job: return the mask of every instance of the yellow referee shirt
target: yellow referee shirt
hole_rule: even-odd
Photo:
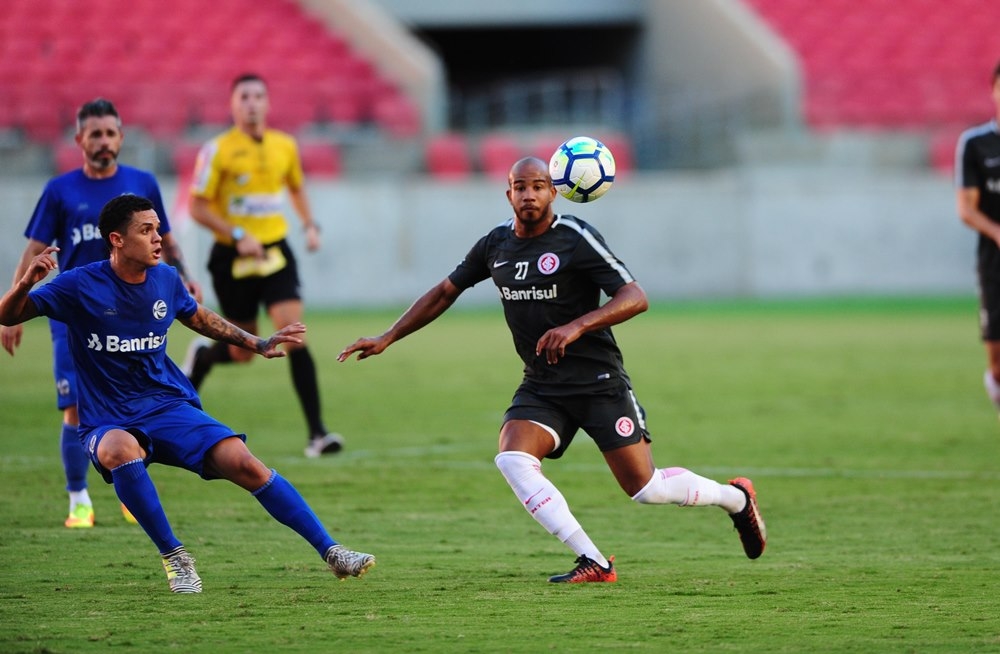
[[[296,142],[293,137],[281,131],[268,129],[260,142],[238,128],[234,127],[204,144],[199,153],[192,182],[191,195],[210,201],[215,211],[233,226],[240,226],[264,245],[273,243],[285,237],[288,231],[288,223],[282,211],[286,188],[297,189],[303,184],[303,172]],[[216,235],[216,240],[225,244],[232,244],[228,234],[224,236]]]

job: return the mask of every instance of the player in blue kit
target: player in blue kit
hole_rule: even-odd
[[[118,163],[117,159],[124,139],[120,116],[109,100],[99,98],[81,105],[77,115],[76,141],[83,155],[83,167],[54,178],[47,183],[24,233],[28,241],[14,276],[14,282],[22,277],[32,259],[53,242],[59,246],[58,260],[60,271],[67,271],[83,264],[106,259],[109,254],[98,230],[98,213],[109,199],[125,193],[134,193],[151,199],[161,221],[163,259],[178,269],[197,299],[202,298],[199,286],[186,276],[180,249],[171,232],[157,182],[151,173]],[[87,488],[88,459],[78,440],[77,376],[67,343],[65,325],[50,319],[57,406],[62,412],[61,452],[69,497],[69,513],[64,525],[71,528],[88,528],[94,526],[94,512]],[[12,357],[22,338],[22,327],[0,328],[0,343]],[[135,520],[123,507],[123,514],[131,523]]]
[[[79,377],[80,439],[91,461],[158,548],[172,592],[201,593],[202,584],[193,560],[171,528],[146,467],[153,463],[185,468],[207,479],[224,478],[249,491],[274,518],[297,532],[313,546],[338,578],[363,575],[376,562],[372,555],[349,550],[334,541],[303,498],[290,483],[255,457],[246,446],[244,436],[206,414],[192,385],[166,353],[168,328],[176,319],[199,334],[250,350],[267,358],[285,357],[278,345],[300,342],[305,325],[294,322],[265,339],[248,333],[195,302],[173,267],[162,265],[163,239],[153,202],[135,195],[121,195],[106,203],[99,216],[99,231],[111,254],[107,260],[87,264],[62,273],[37,289],[31,289],[57,267],[52,255],[60,250],[50,245],[29,261],[24,274],[0,300],[0,324],[10,326],[43,315],[66,323],[69,345]]]
[[[741,476],[724,485],[680,467],[655,468],[644,413],[635,396],[611,328],[646,310],[648,303],[645,293],[592,226],[573,216],[555,214],[551,205],[557,194],[545,162],[531,157],[517,162],[510,171],[507,196],[515,215],[480,239],[451,274],[417,300],[386,332],[376,338],[362,338],[345,348],[337,358],[342,362],[356,352],[360,360],[380,353],[396,341],[429,324],[451,306],[464,290],[488,278],[496,285],[516,349],[524,363],[524,378],[503,418],[496,465],[524,507],[535,520],[577,554],[575,569],[548,579],[554,583],[615,582],[614,556],[606,559],[577,521],[560,491],[542,472],[542,458],[560,458],[581,428],[595,441],[621,488],[637,503],[721,507],[729,514],[749,559],[762,555],[767,537],[751,480]],[[604,305],[598,303],[602,292],[610,298]]]

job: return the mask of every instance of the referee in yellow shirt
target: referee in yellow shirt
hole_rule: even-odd
[[[237,77],[231,85],[232,128],[207,142],[198,155],[191,191],[190,214],[199,223],[213,232],[215,239],[208,266],[222,315],[248,332],[258,334],[257,314],[262,303],[276,330],[302,320],[303,310],[296,260],[286,241],[289,224],[282,210],[285,191],[303,226],[309,252],[318,250],[321,238],[304,189],[304,177],[296,142],[291,135],[266,127],[269,104],[267,84],[259,75],[250,73]],[[328,432],[322,419],[316,367],[305,342],[300,345],[287,344],[293,382],[307,421],[309,439],[304,455],[314,457],[341,451],[344,441],[339,434]],[[249,362],[254,354],[226,343],[194,340],[182,367],[197,390],[214,364]]]

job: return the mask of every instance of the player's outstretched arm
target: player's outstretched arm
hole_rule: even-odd
[[[199,305],[197,311],[188,318],[178,320],[194,331],[214,340],[225,342],[254,352],[266,358],[278,358],[286,356],[286,351],[276,349],[280,344],[289,343],[301,344],[302,340],[299,335],[305,333],[307,327],[298,321],[282,328],[267,338],[262,338],[247,332],[206,307]]]
[[[463,291],[446,278],[432,288],[414,302],[386,332],[379,336],[361,338],[342,350],[336,359],[342,363],[357,351],[359,360],[381,353],[392,343],[424,327],[450,308]]]
[[[57,268],[57,262],[52,255],[60,249],[53,246],[46,246],[42,252],[32,257],[23,274],[0,300],[0,324],[7,326],[16,325],[38,316],[38,311],[34,303],[29,300],[28,293],[34,285],[41,281],[53,270]]]
[[[33,257],[44,251],[48,244],[29,238],[14,274],[12,284],[16,284],[22,277]],[[0,326],[0,346],[13,357],[16,349],[20,346],[23,333],[23,326],[18,324],[11,326]]]

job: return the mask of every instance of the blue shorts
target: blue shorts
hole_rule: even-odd
[[[50,330],[52,339],[53,357],[53,371],[55,382],[58,409],[64,410],[77,404],[77,380],[75,366],[70,352],[65,324],[54,320],[50,320]]]
[[[186,402],[178,401],[165,404],[157,413],[145,416],[138,420],[127,424],[109,424],[94,428],[81,426],[80,437],[86,451],[95,467],[108,484],[112,483],[111,472],[103,467],[97,459],[96,453],[99,442],[110,429],[122,429],[133,435],[146,452],[144,463],[147,468],[152,462],[185,469],[196,473],[206,480],[216,477],[204,471],[204,460],[208,451],[219,442],[230,437],[238,437],[245,442],[247,435],[234,432],[231,428],[218,421],[196,406]]]

